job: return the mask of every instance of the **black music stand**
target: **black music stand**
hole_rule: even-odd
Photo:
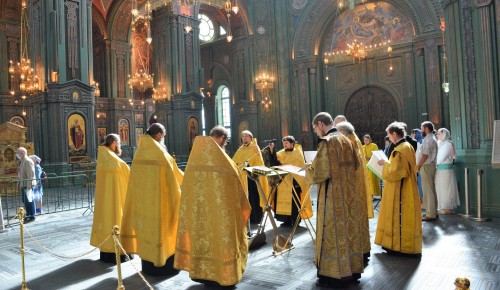
[[[282,177],[288,174],[287,172],[272,169],[262,166],[257,166],[255,167],[246,167],[244,169],[250,179],[256,182],[257,188],[260,196],[264,201],[266,205],[261,222],[258,227],[257,233],[256,234],[249,243],[249,249],[254,249],[259,247],[266,243],[265,226],[268,217],[272,225],[274,233],[276,237],[273,243],[273,255],[277,255],[283,252],[291,250],[293,247],[292,243],[285,237],[281,235],[279,229],[275,223],[272,205],[277,189],[277,188],[282,181]],[[267,178],[268,183],[271,187],[270,191],[267,197],[258,179],[263,176]]]

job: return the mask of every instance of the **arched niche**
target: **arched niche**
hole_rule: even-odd
[[[329,27],[328,24],[332,22],[332,18],[336,18],[340,13],[335,5],[330,1],[310,1],[310,3],[306,6],[297,23],[297,31],[294,37],[292,54],[294,59],[306,57],[318,56],[321,41],[325,36],[325,34]],[[415,36],[439,31],[440,19],[439,21],[440,0],[421,1],[405,0],[388,0],[379,2],[384,3],[388,3],[397,8],[410,18],[415,27]]]

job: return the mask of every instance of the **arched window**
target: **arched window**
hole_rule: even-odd
[[[226,86],[223,85],[218,88],[217,93],[217,114],[218,118],[217,119],[218,123],[228,129],[229,133],[229,138],[231,138],[231,118],[230,109],[231,105],[230,92]]]
[[[213,23],[208,16],[207,16],[203,14],[199,14],[198,17],[200,21],[199,30],[200,28],[199,35],[200,40],[205,41],[210,41],[213,39],[215,32]]]

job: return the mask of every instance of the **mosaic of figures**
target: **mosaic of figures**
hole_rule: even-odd
[[[397,8],[387,3],[381,2],[369,3],[356,6],[354,10],[346,10],[334,21],[331,42],[325,45],[325,50],[329,51],[334,50],[344,50],[348,48],[347,44],[356,40],[366,46],[382,43],[390,40],[392,44],[399,43],[410,42],[414,34],[414,29],[410,19],[406,16]]]

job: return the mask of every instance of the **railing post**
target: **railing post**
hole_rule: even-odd
[[[24,208],[20,207],[18,211],[18,216],[20,223],[20,250],[22,265],[22,290],[29,290],[29,289],[26,282],[25,275],[25,259],[24,238],[24,220],[25,212]]]
[[[5,228],[4,223],[2,207],[1,194],[0,197],[0,233],[8,231]]]
[[[472,217],[469,212],[470,208],[469,203],[469,168],[465,167],[465,181],[464,179],[465,186],[464,184],[465,190],[464,189],[465,195],[465,214],[461,214],[461,216],[465,218],[469,218]]]
[[[125,286],[123,285],[121,267],[121,259],[120,254],[121,256],[121,250],[119,245],[118,244],[120,232],[119,228],[116,224],[113,228],[112,233],[114,241],[115,251],[116,263],[117,267],[118,283],[117,290],[124,290]]]
[[[482,216],[482,178],[483,170],[479,169],[477,169],[477,216],[476,218],[472,218],[473,220],[482,222],[487,221],[491,221],[491,219],[483,217]]]

